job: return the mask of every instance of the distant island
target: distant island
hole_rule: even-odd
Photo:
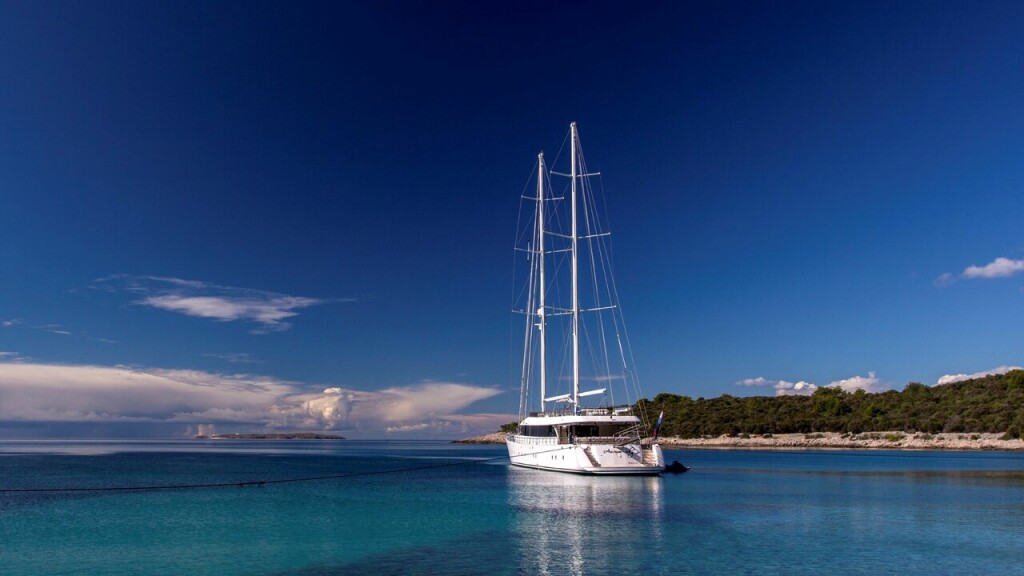
[[[650,400],[642,399],[633,408],[654,420],[664,411],[664,418],[658,441],[665,447],[943,449],[1024,450],[1024,370],[1013,370],[1003,374],[933,386],[912,382],[901,391],[870,393],[860,390],[848,392],[836,387],[821,387],[810,396],[736,397],[726,394],[710,400],[662,393]],[[464,440],[459,443],[502,443],[504,433],[515,431],[516,423],[509,423],[499,432]]]
[[[306,432],[291,432],[289,433],[240,433],[205,435],[197,435],[195,439],[226,439],[251,440],[344,440],[344,437],[336,435]]]

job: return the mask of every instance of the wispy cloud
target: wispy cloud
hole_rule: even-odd
[[[7,319],[0,321],[0,327],[6,328],[14,326],[20,324],[22,321],[19,319]]]
[[[192,316],[225,321],[248,320],[261,324],[262,328],[254,330],[255,334],[287,330],[292,326],[282,320],[298,315],[295,310],[321,303],[321,301],[311,298],[279,296],[267,294],[252,296],[189,296],[177,294],[144,297],[136,303]]]
[[[458,413],[478,401],[499,394],[497,389],[456,383],[426,382],[378,391],[362,391],[333,387],[310,393],[302,383],[251,374],[219,374],[199,370],[0,362],[0,421],[31,422],[120,422],[248,425],[268,429],[306,429],[357,430],[370,436],[419,427],[437,432],[471,430],[479,423],[507,422],[506,416],[491,415],[467,416]],[[478,431],[492,431],[496,426]]]
[[[964,269],[961,274],[957,275],[948,272],[941,275],[933,282],[937,286],[942,286],[950,284],[960,278],[965,279],[991,279],[1011,277],[1020,273],[1024,273],[1024,259],[1016,260],[1004,257],[998,257],[986,265],[971,265]]]
[[[55,334],[62,335],[72,335],[72,332],[62,325],[60,324],[46,324],[48,325],[36,326],[37,329],[41,330]]]
[[[322,299],[288,295],[260,290],[223,286],[201,281],[155,276],[117,275],[97,280],[93,287],[106,290],[123,290],[140,296],[132,303],[191,316],[226,322],[243,321],[255,323],[259,326],[251,330],[254,335],[287,330],[292,326],[286,320],[299,314],[299,310],[321,304],[336,302],[351,302],[355,299]]]
[[[970,374],[947,374],[942,376],[937,380],[936,385],[943,385],[973,379],[981,378],[990,375],[997,375],[1004,374],[1012,370],[1020,370],[1024,368],[1017,366],[1010,366],[1004,365],[992,369]]]
[[[206,353],[202,355],[204,356],[219,359],[232,363],[247,364],[258,363],[262,363],[262,361],[257,359],[250,353]]]
[[[769,387],[775,390],[775,396],[798,395],[811,395],[820,387],[810,382],[802,380],[795,382],[784,380],[774,380],[761,377],[740,380],[737,385],[752,387]],[[832,381],[826,386],[831,387],[837,387],[849,392],[862,389],[868,392],[880,392],[890,389],[891,386],[881,381],[874,372],[869,372],[868,377],[858,376]]]

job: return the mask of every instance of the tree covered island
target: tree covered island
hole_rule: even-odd
[[[831,433],[859,434],[867,432],[940,433],[1001,433],[1008,439],[1021,438],[1024,433],[1024,370],[1014,370],[1004,374],[934,386],[913,382],[900,391],[870,393],[860,390],[851,393],[836,387],[819,387],[811,396],[737,397],[726,394],[714,399],[692,398],[670,394],[659,394],[652,400],[640,400],[640,407],[650,415],[665,414],[661,434],[684,439],[726,435],[745,435]]]

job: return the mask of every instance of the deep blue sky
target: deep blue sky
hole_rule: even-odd
[[[617,278],[645,391],[703,396],[773,394],[802,382],[879,390],[1022,364],[1024,273],[1024,4],[1017,2],[674,2],[649,4],[514,2],[8,2],[0,6],[0,431],[122,421],[174,433],[205,422],[227,428],[328,426],[371,437],[416,430],[455,435],[501,421],[518,407],[510,345],[511,267],[519,197],[538,151],[558,149],[571,121],[578,121],[590,169],[601,170],[615,241]],[[225,391],[223,397],[196,396],[196,389]],[[323,401],[346,414],[322,416]]]

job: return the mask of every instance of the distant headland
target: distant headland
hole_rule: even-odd
[[[328,434],[305,432],[292,432],[288,433],[238,433],[206,435],[197,435],[194,439],[225,439],[248,440],[344,440],[345,438],[341,436]]]

